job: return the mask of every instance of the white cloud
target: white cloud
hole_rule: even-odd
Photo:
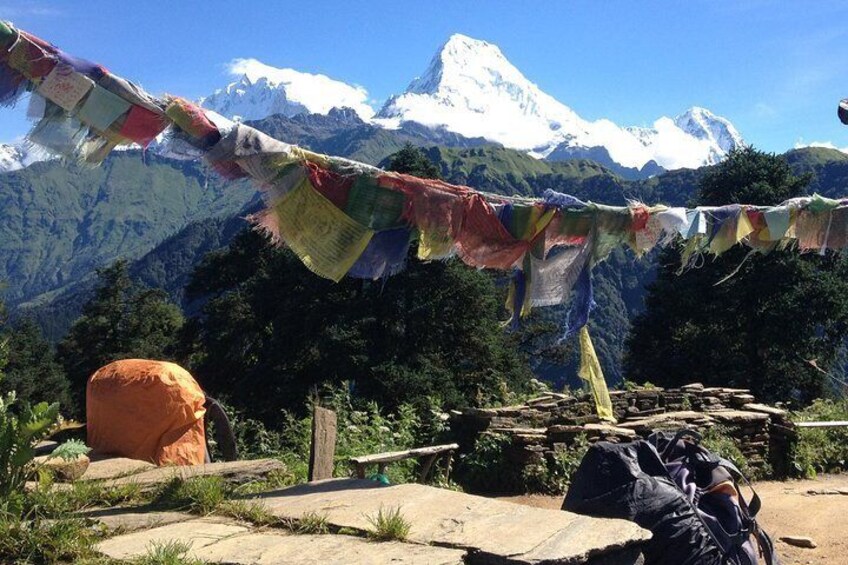
[[[814,141],[809,143],[805,143],[802,138],[795,142],[794,148],[797,149],[812,147],[825,148],[837,150],[842,152],[848,154],[848,147],[838,147],[833,143],[829,141],[821,142],[823,141]]]

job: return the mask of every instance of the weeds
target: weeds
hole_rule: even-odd
[[[147,554],[140,558],[131,561],[131,565],[203,565],[204,561],[191,557],[189,554],[191,546],[183,542],[174,540],[166,542],[153,542],[148,549]]]
[[[215,513],[259,526],[278,526],[282,524],[281,520],[269,512],[267,508],[259,502],[246,500],[228,500],[218,506]]]
[[[94,545],[101,538],[101,533],[94,529],[89,521],[79,518],[66,518],[55,520],[45,519],[39,516],[27,517],[7,514],[0,517],[0,563],[74,563],[86,558],[94,557]]]
[[[153,501],[154,505],[206,515],[214,512],[226,501],[232,490],[220,476],[185,478],[176,477],[163,485],[154,496]]]
[[[848,428],[832,427],[834,428],[806,428],[797,430],[798,438],[793,449],[792,458],[794,470],[798,475],[808,478],[815,478],[819,472],[837,472],[848,469]],[[819,399],[807,408],[792,414],[792,421],[841,421],[848,420],[848,400],[829,400]]]
[[[411,524],[405,519],[401,513],[400,507],[385,509],[381,507],[376,516],[366,516],[373,529],[366,532],[369,538],[376,541],[405,541],[411,529]]]
[[[294,532],[300,534],[327,534],[331,531],[326,517],[314,512],[310,512],[301,516],[292,526]]]

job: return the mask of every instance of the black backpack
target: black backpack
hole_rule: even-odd
[[[598,442],[590,448],[574,475],[562,508],[569,511],[600,517],[628,519],[651,531],[654,535],[644,548],[646,565],[760,565],[779,565],[770,537],[759,528],[755,518],[762,504],[756,492],[747,503],[739,491],[739,481],[748,483],[734,464],[713,454],[700,445],[701,436],[697,432],[685,430],[672,437],[658,432],[645,440],[621,444]]]

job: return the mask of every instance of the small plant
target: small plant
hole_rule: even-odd
[[[141,503],[148,501],[148,495],[142,492],[141,486],[135,483],[130,483],[113,487],[107,487],[93,481],[82,481],[73,483],[70,488],[58,490],[52,488],[50,481],[41,483],[38,488],[29,493],[26,499],[26,505],[28,510],[43,516],[56,518],[75,512],[92,508],[113,507],[124,504]]]
[[[747,459],[741,451],[739,441],[730,435],[727,429],[721,426],[716,426],[706,430],[703,434],[702,442],[704,447],[720,456],[732,461],[747,479],[752,480],[757,480],[771,475],[771,469],[767,464],[762,467],[754,467],[750,466]]]
[[[381,507],[376,516],[366,516],[373,529],[367,532],[369,538],[376,541],[405,541],[411,529],[411,524],[404,518],[399,507],[392,509],[385,509]]]
[[[792,462],[795,472],[800,476],[813,479],[819,472],[838,472],[848,469],[848,429],[837,427],[832,428],[815,428],[797,429],[798,437],[792,449]],[[836,400],[817,399],[811,406],[792,414],[792,421],[841,421],[848,420],[848,399]]]
[[[240,500],[229,500],[220,504],[215,511],[216,514],[231,517],[237,520],[250,523],[259,526],[276,526],[281,523],[280,519],[270,513],[264,505],[256,501]]]
[[[220,476],[185,478],[176,477],[162,486],[154,498],[154,504],[170,508],[185,510],[194,513],[206,515],[215,512],[227,498],[229,493],[229,487]]]
[[[309,512],[304,514],[294,522],[292,529],[299,534],[326,534],[330,531],[326,516],[324,516],[315,512]]]
[[[166,542],[152,542],[149,547],[146,555],[130,562],[134,565],[202,565],[203,561],[194,558],[189,555],[191,549],[190,545],[180,541],[173,540]]]
[[[66,518],[55,520],[48,520],[35,515],[22,518],[15,514],[1,514],[0,519],[0,563],[75,563],[82,559],[94,556],[93,546],[100,539],[99,532],[91,526],[90,522],[80,518]]]

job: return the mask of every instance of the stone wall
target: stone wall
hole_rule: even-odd
[[[512,440],[506,456],[518,467],[553,457],[556,451],[568,448],[581,433],[591,442],[602,440],[620,442],[648,436],[655,431],[688,428],[702,431],[718,425],[738,441],[741,451],[753,469],[764,471],[770,467],[776,476],[785,476],[789,471],[789,454],[795,433],[786,411],[758,403],[747,389],[708,388],[696,383],[675,389],[647,388],[610,392],[617,421],[615,425],[603,422],[596,415],[593,401],[590,395],[575,396],[555,393],[547,393],[524,404],[506,407],[455,411],[451,413],[451,428],[463,451],[470,451],[480,434],[495,433],[508,435]]]

